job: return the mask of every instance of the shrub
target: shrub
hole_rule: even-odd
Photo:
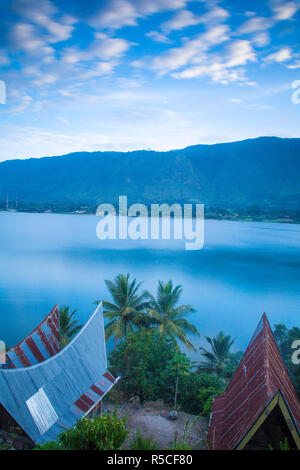
[[[130,450],[159,450],[158,444],[152,440],[152,437],[144,438],[139,430],[137,430],[135,437],[132,439],[129,446]]]
[[[60,434],[57,441],[48,443],[37,447],[38,449],[45,450],[114,450],[119,449],[125,440],[128,434],[128,430],[126,428],[127,417],[117,418],[116,410],[111,414],[104,414],[97,416],[92,419],[85,417],[78,421],[75,427]]]
[[[173,359],[177,351],[175,342],[169,338],[163,337],[162,338],[151,330],[143,329],[128,336],[128,338],[120,343],[117,348],[111,351],[109,358],[110,362],[110,368],[113,374],[122,376],[122,380],[117,384],[117,389],[125,393],[127,397],[138,395],[141,401],[153,401],[160,399],[167,403],[173,400],[174,393],[175,379],[171,380],[167,372],[166,364]]]
[[[122,376],[122,380],[113,389],[124,393],[127,398],[134,395],[138,395],[141,401],[150,401],[163,400],[165,404],[174,406],[174,392],[176,388],[177,374],[178,376],[178,385],[177,408],[192,414],[199,414],[203,412],[206,401],[211,395],[217,395],[223,391],[225,385],[224,380],[211,374],[201,374],[191,372],[191,365],[187,355],[179,353],[176,344],[172,339],[160,336],[152,330],[142,329],[132,334],[115,348],[109,355],[111,369],[113,374]],[[178,358],[184,366],[184,374],[179,374],[169,365],[178,364]],[[209,389],[209,393],[203,398],[199,398],[199,392],[203,389]],[[208,412],[206,404],[206,413]]]

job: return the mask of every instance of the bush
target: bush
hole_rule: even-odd
[[[167,448],[164,450],[193,450],[193,447],[188,444],[185,442],[178,442],[180,443],[175,443],[174,445]]]
[[[159,450],[158,444],[152,440],[152,437],[146,438],[144,438],[139,430],[137,430],[135,437],[132,439],[129,446],[130,450]]]
[[[66,450],[64,449],[63,449],[61,443],[58,441],[50,441],[44,444],[38,445],[37,445],[32,449],[35,450],[47,450],[45,451],[52,450]]]
[[[173,445],[165,449],[166,450],[192,450],[193,448],[189,443],[189,422],[190,421],[186,420],[183,433],[181,437],[177,431],[176,431],[174,439]]]
[[[189,375],[184,378],[184,382],[181,384],[178,399],[178,401],[182,409],[187,412],[193,414],[202,414],[205,416],[209,416],[210,412],[209,408],[209,398],[218,395],[224,391],[225,387],[224,381],[216,376],[211,374],[190,373]]]
[[[111,372],[116,375],[121,375],[122,379],[117,385],[117,389],[125,393],[127,397],[138,395],[141,401],[154,401],[160,399],[167,403],[173,401],[175,386],[175,378],[170,378],[167,372],[166,364],[172,360],[177,352],[177,348],[175,343],[172,339],[160,336],[151,330],[143,329],[128,336],[128,338],[120,343],[117,348],[111,351],[109,358]]]
[[[211,397],[208,397],[204,404],[202,413],[200,414],[203,416],[209,417],[210,416],[213,402],[213,396],[209,396]]]
[[[85,417],[78,421],[75,427],[60,434],[57,441],[48,443],[37,447],[38,449],[45,450],[114,450],[119,449],[125,440],[128,434],[128,430],[126,428],[127,417],[121,418],[123,419],[117,418],[116,411],[112,414],[104,414],[97,416],[92,419]]]

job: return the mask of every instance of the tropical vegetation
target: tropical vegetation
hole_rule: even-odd
[[[230,355],[231,351],[231,347],[235,340],[229,335],[225,335],[221,330],[217,336],[212,338],[207,336],[206,335],[206,339],[210,346],[212,350],[208,350],[203,347],[199,348],[201,354],[207,361],[201,361],[194,364],[198,366],[198,370],[203,372],[212,373],[216,374],[219,377],[224,377],[231,363],[232,359]]]
[[[61,348],[64,348],[80,330],[83,326],[77,322],[79,321],[74,319],[74,315],[78,312],[76,309],[71,312],[69,306],[61,306],[60,309],[60,313],[59,317],[60,321],[60,338]]]
[[[150,292],[146,292],[146,295],[149,299],[149,306],[147,309],[149,318],[154,329],[156,329],[161,337],[165,335],[170,337],[181,342],[186,346],[188,350],[196,349],[186,334],[199,335],[197,328],[188,321],[185,316],[195,312],[195,309],[190,305],[179,305],[179,301],[182,294],[182,287],[178,285],[174,287],[172,281],[165,283],[159,280],[158,285],[156,298]]]
[[[110,293],[114,303],[106,301],[103,301],[104,315],[108,322],[105,327],[107,340],[113,336],[116,342],[126,338],[129,333],[134,331],[137,329],[139,322],[141,322],[145,316],[145,310],[147,305],[145,293],[139,294],[141,283],[137,283],[136,279],[130,280],[130,275],[119,274],[113,281],[105,280],[106,285]]]
[[[120,448],[128,435],[129,431],[126,427],[127,418],[126,415],[122,418],[118,417],[115,409],[114,413],[98,415],[91,419],[86,417],[80,419],[74,427],[61,433],[56,441],[52,441],[40,446],[36,446],[36,449],[41,450],[116,450]]]
[[[295,351],[292,347],[293,342],[300,339],[300,327],[293,327],[289,329],[283,324],[276,324],[274,327],[274,335],[276,340],[284,362],[292,381],[299,399],[300,399],[300,368],[299,364],[294,364],[292,361],[292,356],[294,351]]]

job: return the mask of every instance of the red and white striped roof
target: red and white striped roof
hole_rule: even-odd
[[[26,338],[6,353],[6,368],[13,369],[28,367],[44,361],[58,353],[60,348],[59,308],[57,304],[46,317],[40,325],[33,330]]]

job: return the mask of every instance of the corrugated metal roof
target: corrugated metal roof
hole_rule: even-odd
[[[214,449],[234,449],[256,421],[275,394],[280,390],[284,397],[299,431],[300,425],[300,404],[288,373],[285,367],[266,315],[264,314],[242,358],[240,363],[225,392],[214,399],[210,421],[208,439]]]
[[[89,320],[74,339],[61,351],[47,360],[32,366],[16,369],[6,369],[0,370],[0,402],[8,412],[34,442],[46,442],[50,440],[55,440],[61,431],[73,427],[78,419],[91,410],[116,381],[107,371],[106,352],[102,307],[101,303]],[[54,421],[55,416],[59,417]]]
[[[26,367],[28,367],[46,360],[56,354],[60,349],[59,309],[57,304],[37,328],[22,341],[6,353],[6,359],[4,367],[11,369]]]

